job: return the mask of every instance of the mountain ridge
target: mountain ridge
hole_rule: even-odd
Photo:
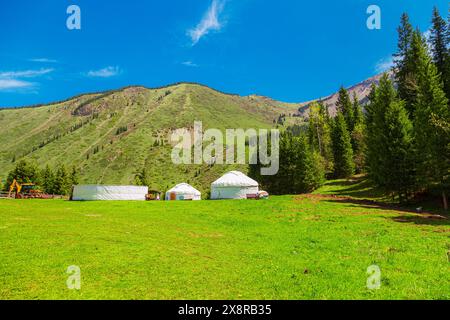
[[[172,146],[169,135],[177,130],[192,131],[194,121],[203,121],[203,129],[216,128],[222,131],[229,128],[258,129],[268,129],[280,125],[303,124],[307,116],[304,104],[286,103],[258,95],[243,96],[221,92],[202,84],[187,82],[182,82],[152,89],[141,86],[129,86],[118,89],[81,95],[62,101],[37,107],[5,108],[0,110],[0,179],[4,181],[8,173],[19,159],[28,158],[42,168],[47,165],[55,167],[61,164],[78,167],[82,183],[115,184],[134,184],[136,173],[146,169],[151,188],[165,190],[178,183],[184,181],[197,186],[201,192],[207,192],[211,182],[219,177],[226,171],[235,169],[245,171],[249,168],[245,165],[212,166],[204,165],[175,166],[171,161]],[[351,88],[359,91],[361,83]],[[362,83],[362,87],[367,87],[371,81]],[[362,96],[366,91],[360,89]]]

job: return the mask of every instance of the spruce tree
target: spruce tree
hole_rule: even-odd
[[[333,171],[333,159],[331,141],[331,130],[330,126],[327,112],[327,108],[321,103],[313,103],[309,109],[309,119],[308,130],[309,144],[313,150],[322,156],[325,161],[325,167],[328,174],[331,174]]]
[[[347,178],[353,175],[354,173],[353,153],[351,144],[351,140],[344,117],[340,111],[336,116],[332,130],[332,140],[334,160],[334,178]]]
[[[414,154],[413,151],[413,126],[404,107],[404,102],[397,99],[388,105],[385,115],[385,130],[383,135],[383,139],[386,143],[385,148],[382,149],[383,155],[382,155],[384,170],[383,175],[384,177],[383,186],[387,191],[397,195],[401,203],[407,201],[414,190],[415,184]]]
[[[20,159],[16,164],[14,169],[9,172],[5,186],[4,186],[7,190],[12,183],[14,179],[20,184],[25,183],[39,183],[39,171],[35,163],[29,162],[24,159]]]
[[[41,188],[42,186],[44,192],[48,194],[54,194],[55,192],[54,193],[55,187],[54,189],[55,177],[54,173],[48,164],[45,168],[41,172]]]
[[[417,100],[415,106],[415,120],[414,124],[417,154],[417,160],[419,167],[419,177],[424,187],[437,187],[441,190],[444,207],[448,208],[447,200],[447,196],[449,185],[450,159],[450,151],[448,147],[450,144],[450,136],[446,130],[450,125],[450,113],[448,105],[448,100],[445,95],[442,82],[436,66],[432,62],[430,56],[425,52],[416,62],[419,70],[418,81],[418,91]]]
[[[384,186],[385,178],[385,157],[387,145],[387,141],[385,137],[386,125],[385,116],[390,105],[399,100],[392,83],[385,73],[380,80],[378,87],[372,87],[372,91],[369,97],[369,103],[366,107],[366,117],[365,121],[366,129],[366,169],[369,176],[372,181],[379,186]]]
[[[396,55],[394,54],[395,59],[394,74],[398,90],[399,97],[406,101],[406,107],[410,115],[413,113],[412,106],[415,100],[415,68],[414,59],[411,53],[413,41],[414,30],[409,20],[409,16],[405,13],[401,16],[401,23],[397,30],[398,32],[398,47]]]
[[[73,166],[71,171],[70,178],[71,185],[78,185],[79,183],[79,177],[78,172],[75,166]]]
[[[355,165],[355,169],[356,173],[362,173],[364,166],[364,162],[365,154],[364,156],[365,140],[365,134],[364,117],[361,106],[357,98],[358,97],[354,93],[353,98],[354,127],[351,133],[351,141],[353,152],[353,157]]]
[[[341,87],[338,94],[338,99],[336,103],[337,108],[340,113],[342,113],[346,123],[347,129],[350,132],[352,132],[354,128],[354,110],[353,105],[348,92],[345,88]]]
[[[449,27],[446,22],[441,16],[437,8],[438,7],[434,7],[432,21],[432,26],[430,39],[431,45],[431,51],[433,55],[433,61],[435,64],[444,84],[444,90],[448,99],[450,99],[450,60],[449,47],[450,43],[449,34]]]
[[[64,165],[60,165],[57,170],[56,172],[54,186],[54,193],[60,195],[67,195],[70,191],[70,186],[71,188],[70,181],[70,177]]]

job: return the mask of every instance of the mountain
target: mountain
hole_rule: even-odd
[[[368,102],[368,97],[370,93],[373,84],[378,85],[379,82],[383,74],[379,74],[355,85],[348,88],[347,89],[351,97],[355,94],[360,103],[364,105]],[[327,97],[307,102],[302,104],[299,108],[299,114],[303,116],[304,118],[308,118],[308,112],[310,105],[314,102],[322,102],[329,107],[329,111],[332,116],[335,116],[337,111],[336,104],[338,98],[338,94],[337,92]],[[389,73],[390,78],[393,79],[393,74]]]
[[[220,92],[199,84],[181,83],[164,87],[152,89],[136,86],[100,93],[82,95],[60,102],[39,106],[10,109],[0,109],[0,179],[4,182],[9,171],[15,166],[15,162],[22,158],[32,159],[41,169],[47,164],[54,167],[62,163],[68,167],[74,166],[79,170],[81,183],[100,184],[135,184],[135,174],[145,168],[151,188],[163,191],[180,182],[185,181],[194,185],[202,192],[208,191],[211,182],[228,170],[235,169],[245,171],[249,168],[244,165],[213,166],[201,165],[174,165],[171,160],[172,147],[169,136],[177,129],[193,131],[194,121],[203,121],[203,129],[214,128],[222,130],[229,128],[271,128],[279,124],[301,124],[307,116],[309,103],[283,103],[267,97],[253,95],[244,97]],[[380,76],[376,76],[350,88],[351,95],[354,91],[363,102],[370,90],[371,84],[378,81]],[[330,106],[331,114],[335,113],[336,94],[322,100]]]
[[[109,92],[83,95],[66,101],[38,107],[0,110],[0,177],[4,180],[8,173],[14,166],[16,161],[22,158],[33,159],[41,168],[48,164],[53,167],[63,164],[69,167],[75,166],[80,170],[81,183],[102,184],[132,184],[136,173],[145,167],[153,189],[166,190],[175,184],[184,181],[194,184],[202,191],[206,191],[212,181],[229,169],[247,170],[246,166],[215,166],[199,165],[179,166],[172,164],[171,157],[172,146],[169,141],[170,134],[177,129],[191,130],[195,121],[203,121],[203,129],[216,128],[223,130],[227,128],[271,128],[280,114],[295,113],[298,106],[294,104],[287,104],[256,96],[244,97],[222,93],[198,84],[183,83],[156,89],[149,89],[142,87],[130,87]]]

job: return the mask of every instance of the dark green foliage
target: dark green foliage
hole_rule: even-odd
[[[354,128],[355,122],[354,107],[350,98],[350,96],[348,92],[345,88],[341,87],[338,94],[338,99],[336,103],[337,108],[338,110],[343,116],[345,120],[347,129],[350,132],[352,132]]]
[[[289,132],[283,132],[280,137],[280,143],[279,147],[280,157],[280,164],[279,171],[276,175],[270,176],[261,176],[260,171],[261,165],[250,165],[249,175],[258,180],[263,188],[272,194],[295,194],[311,192],[319,187],[324,181],[325,172],[324,167],[324,159],[317,153],[312,151],[309,145],[307,136],[303,134],[298,137],[294,136]]]
[[[150,184],[148,180],[148,176],[147,171],[145,167],[142,168],[142,169],[135,173],[135,181],[136,185],[141,186],[149,186]]]
[[[364,117],[361,106],[355,94],[354,93],[353,101],[354,123],[354,127],[351,133],[351,141],[353,152],[353,158],[355,166],[355,172],[359,174],[363,172],[365,159],[365,153],[364,155],[365,145],[365,130]]]
[[[450,113],[448,105],[448,101],[443,90],[443,85],[436,66],[431,62],[431,58],[425,53],[417,62],[419,72],[418,77],[418,93],[415,108],[415,132],[417,152],[417,157],[419,168],[419,177],[423,186],[439,186],[445,199],[449,186],[450,160],[450,136],[448,130],[450,126]]]
[[[318,104],[315,103],[310,106],[309,115],[309,119],[308,136],[310,145],[313,150],[321,155],[325,162],[325,167],[327,175],[330,176],[333,172],[333,155],[331,139],[331,132],[329,114],[327,113],[327,109],[322,103]]]
[[[334,165],[334,178],[347,178],[354,174],[355,170],[353,160],[353,152],[351,143],[351,139],[343,114],[339,112],[334,121],[331,134],[333,151]]]
[[[128,131],[128,127],[126,126],[123,126],[119,127],[116,131],[116,135],[119,135],[123,133]]]
[[[65,166],[64,165],[60,165],[57,170],[55,175],[54,186],[54,194],[63,195],[68,195],[71,189],[72,185],[70,177]]]
[[[15,168],[9,172],[4,188],[7,190],[12,183],[15,178],[19,184],[26,183],[36,183],[39,178],[39,173],[36,164],[29,162],[23,159],[17,162]]]
[[[421,37],[414,36],[415,32],[409,20],[409,16],[405,13],[401,16],[401,24],[398,29],[398,50],[395,55],[395,78],[398,90],[399,97],[406,102],[406,107],[411,118],[414,112],[413,107],[417,90],[415,77],[416,73],[415,59],[416,53],[424,43]]]
[[[433,61],[436,65],[437,69],[440,74],[444,84],[444,91],[448,99],[450,99],[450,56],[449,47],[450,43],[449,34],[450,36],[449,27],[446,21],[441,16],[436,6],[433,11],[432,24],[431,34],[430,39],[431,45],[431,49],[433,56]]]
[[[385,153],[381,155],[383,160],[384,172],[382,173],[384,178],[383,185],[387,191],[397,194],[400,202],[407,201],[415,186],[415,172],[413,146],[413,129],[412,124],[404,107],[404,103],[397,100],[390,104],[387,108],[385,116],[385,126],[386,130],[383,137],[387,145],[381,151]]]
[[[42,189],[43,192],[49,194],[54,194],[55,188],[54,183],[55,185],[55,175],[53,171],[48,164],[41,172],[40,177],[40,185]]]
[[[415,170],[413,144],[412,124],[404,107],[404,102],[399,99],[392,83],[385,74],[380,81],[379,87],[371,95],[371,100],[367,110],[366,126],[367,128],[367,150],[366,148],[367,169],[370,177],[378,186],[383,188],[387,191],[398,195],[400,200],[406,200],[415,188]]]

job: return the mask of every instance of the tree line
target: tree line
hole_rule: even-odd
[[[10,171],[3,189],[7,192],[14,179],[20,184],[27,183],[35,183],[45,194],[66,195],[70,194],[72,186],[79,184],[79,175],[78,170],[74,167],[67,169],[65,165],[60,165],[52,169],[48,164],[45,168],[41,169],[33,162],[28,161],[23,158],[16,163],[15,168]]]
[[[344,87],[339,90],[337,104],[337,113],[335,117],[331,117],[327,106],[320,102],[312,104],[309,113],[309,123],[307,129],[295,128],[282,133],[280,139],[280,172],[275,176],[258,176],[260,164],[250,166],[250,175],[260,181],[263,187],[273,194],[300,193],[309,192],[321,185],[325,178],[348,178],[357,173],[366,173],[376,186],[383,189],[400,202],[408,201],[418,192],[429,190],[439,190],[443,204],[447,210],[447,193],[449,189],[450,165],[450,27],[446,20],[441,17],[436,7],[432,17],[432,27],[429,39],[425,38],[421,31],[413,28],[406,13],[402,15],[398,33],[398,50],[394,57],[395,64],[391,71],[384,74],[377,85],[373,85],[367,104],[362,107],[355,94],[352,98]]]

